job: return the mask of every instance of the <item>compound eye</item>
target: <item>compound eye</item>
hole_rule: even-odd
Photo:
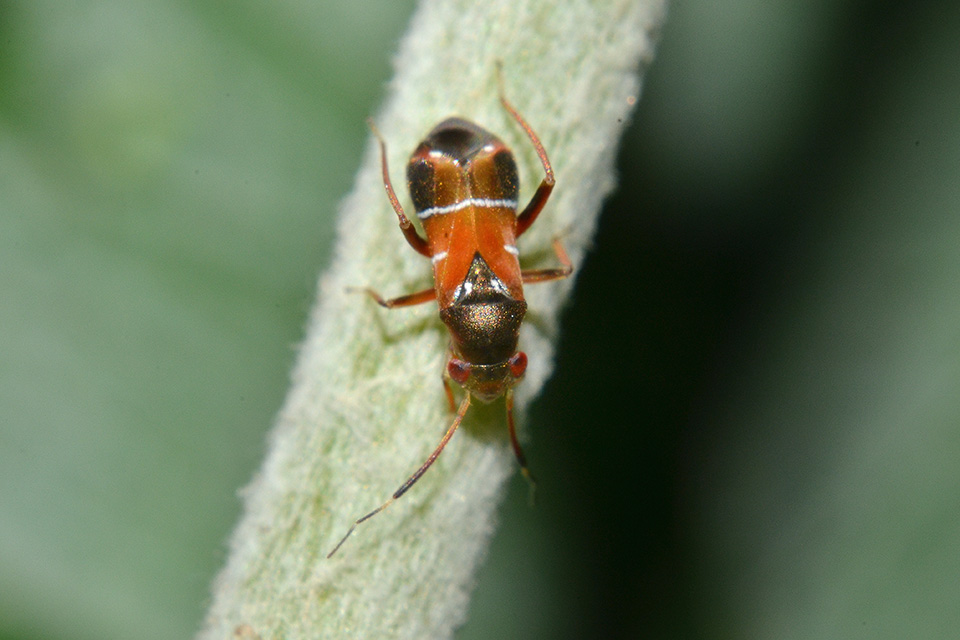
[[[519,378],[524,375],[527,365],[527,355],[523,352],[518,352],[513,356],[512,356],[508,362],[509,369],[511,374],[514,378]]]
[[[456,382],[461,385],[465,384],[469,377],[470,373],[470,364],[464,361],[457,359],[450,359],[447,365],[447,370],[450,377]]]

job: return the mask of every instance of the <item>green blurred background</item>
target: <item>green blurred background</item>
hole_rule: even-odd
[[[526,509],[521,479],[514,481],[462,638],[946,638],[960,628],[960,17],[960,3],[813,0],[795,3],[675,1],[619,163],[620,189],[609,203],[565,320],[556,375],[530,413],[528,456],[541,484],[537,509]],[[318,274],[330,259],[337,203],[349,189],[367,134],[363,119],[379,107],[393,49],[413,8],[412,1],[221,2],[0,0],[0,639],[188,638],[198,625],[240,505],[235,493],[258,468],[267,431],[282,400]]]

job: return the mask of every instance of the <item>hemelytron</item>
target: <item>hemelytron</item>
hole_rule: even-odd
[[[528,357],[517,349],[519,329],[527,308],[522,284],[566,278],[574,269],[561,243],[555,238],[553,248],[561,267],[521,271],[516,240],[534,223],[550,196],[555,183],[553,170],[537,134],[505,97],[501,86],[499,101],[530,139],[546,173],[530,202],[518,213],[519,176],[513,154],[501,140],[474,123],[453,116],[438,124],[415,149],[407,165],[407,181],[414,209],[426,235],[421,237],[405,213],[390,182],[384,138],[370,124],[379,139],[384,186],[406,240],[412,248],[432,261],[435,287],[386,300],[370,288],[365,291],[384,308],[406,307],[434,300],[438,303],[440,317],[450,332],[451,342],[442,383],[455,418],[430,456],[383,505],[356,520],[328,557],[332,556],[360,524],[378,514],[406,492],[436,460],[461,423],[473,397],[487,403],[505,395],[507,423],[511,445],[525,477],[533,482],[516,435],[513,413],[513,387],[524,374]],[[453,380],[467,391],[458,407],[449,381]]]

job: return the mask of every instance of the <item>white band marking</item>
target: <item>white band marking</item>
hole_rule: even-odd
[[[518,248],[514,245],[508,244],[504,244],[503,249],[514,256],[518,256],[519,254]]]
[[[449,252],[443,251],[435,254],[431,256],[431,262],[435,265],[446,258]]]
[[[510,199],[466,198],[468,199],[448,205],[427,208],[416,213],[419,219],[425,219],[434,215],[441,215],[458,211],[468,207],[493,208],[505,208],[516,209],[518,201]]]

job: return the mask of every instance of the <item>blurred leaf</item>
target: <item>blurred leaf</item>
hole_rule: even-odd
[[[318,270],[327,262],[335,208],[351,179],[365,131],[363,123],[388,69],[385,60],[410,4],[353,3],[346,13],[339,3],[276,3],[260,6],[105,1],[76,4],[46,2],[4,6],[0,135],[0,413],[0,632],[35,637],[187,637],[195,632],[224,541],[239,509],[235,491],[248,480],[263,451],[262,436],[279,406]],[[304,51],[306,36],[323,32],[323,42]],[[343,26],[359,22],[365,39]]]

